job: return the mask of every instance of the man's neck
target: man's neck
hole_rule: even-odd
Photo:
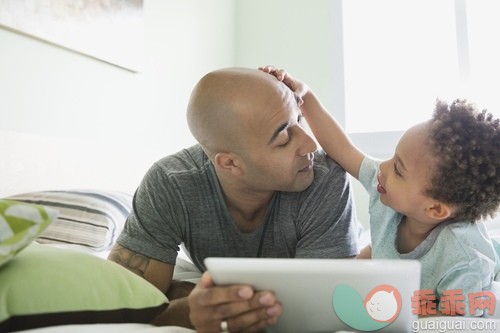
[[[238,227],[243,232],[251,232],[258,228],[263,223],[267,213],[269,205],[273,197],[275,192],[259,192],[253,191],[236,186],[232,183],[225,183],[221,180],[220,182],[222,191],[229,213]]]

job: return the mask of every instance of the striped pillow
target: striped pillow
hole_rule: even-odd
[[[59,211],[57,219],[35,240],[40,243],[59,244],[67,244],[83,246],[95,251],[105,251],[112,247],[122,229],[126,219],[132,207],[132,196],[123,192],[113,191],[78,190],[70,191],[41,191],[21,194],[9,197],[8,199],[37,204],[53,208]]]

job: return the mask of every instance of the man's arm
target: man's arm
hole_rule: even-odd
[[[119,264],[138,275],[142,277],[154,285],[164,293],[166,294],[170,287],[173,273],[174,266],[152,259],[132,251],[118,244],[116,244],[111,251],[108,257],[109,260]]]
[[[187,296],[196,285],[189,283],[177,283],[172,281],[174,266],[147,257],[130,250],[118,244],[116,244],[111,251],[107,259],[123,266],[129,270],[142,277],[154,285],[160,290],[168,296],[169,300],[169,304],[167,309],[153,321],[154,324],[161,325],[170,325],[194,328],[189,319],[189,307],[187,301]]]
[[[129,250],[120,245],[116,244],[109,254],[108,259],[117,263],[149,281],[169,297],[169,304],[166,310],[155,318],[151,324],[164,326],[168,325],[195,328],[197,332],[216,333],[220,332],[220,324],[223,320],[227,321],[230,330],[237,331],[244,330],[248,332],[257,332],[275,323],[282,310],[274,295],[270,292],[256,292],[249,286],[214,286],[209,274],[205,273],[197,286],[190,283],[172,281],[173,270],[174,266],[149,258]]]
[[[149,281],[164,293],[165,293],[169,301],[187,297],[195,286],[192,282],[172,280],[172,277],[174,266],[158,261],[136,253],[118,244],[116,244],[110,253],[108,259],[121,265],[138,275]]]

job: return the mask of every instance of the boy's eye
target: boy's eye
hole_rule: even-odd
[[[394,171],[397,176],[402,176],[398,169],[397,164],[398,163],[394,163]]]

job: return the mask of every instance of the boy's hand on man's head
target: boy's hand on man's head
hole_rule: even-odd
[[[298,98],[299,106],[303,104],[303,98],[309,90],[308,86],[302,82],[294,78],[287,72],[283,69],[279,69],[273,66],[266,65],[268,66],[259,67],[258,69],[262,71],[270,74],[276,77],[280,81],[282,82],[292,90]]]

